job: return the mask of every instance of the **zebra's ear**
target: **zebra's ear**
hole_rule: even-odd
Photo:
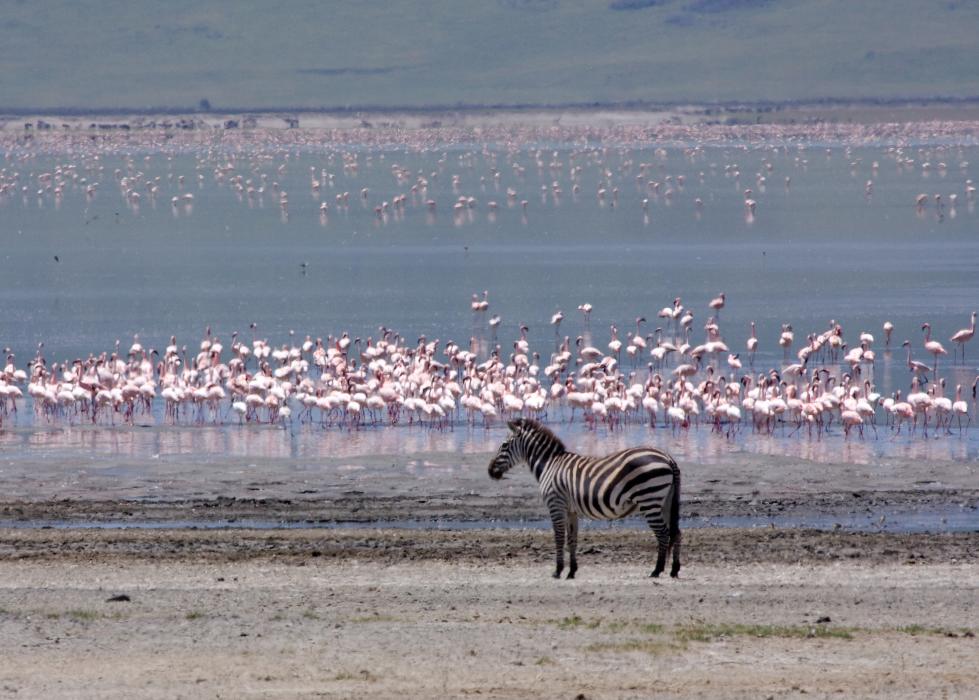
[[[511,420],[506,423],[508,427],[511,432],[516,433],[520,425],[519,423],[519,419],[514,419],[516,420]]]

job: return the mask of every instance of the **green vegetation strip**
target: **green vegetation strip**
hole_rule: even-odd
[[[690,642],[706,643],[739,637],[789,639],[828,639],[851,640],[856,634],[897,633],[918,636],[941,636],[953,638],[973,638],[976,634],[969,628],[954,629],[916,625],[879,629],[833,626],[822,624],[779,625],[730,623],[708,623],[700,622],[668,628],[663,625],[654,623],[631,623],[620,621],[588,620],[575,615],[550,622],[563,630],[587,629],[601,631],[611,635],[640,633],[648,636],[644,638],[633,638],[596,642],[587,646],[586,650],[596,652],[608,652],[640,651],[655,655],[685,650]]]

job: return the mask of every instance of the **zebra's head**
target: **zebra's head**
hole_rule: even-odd
[[[518,443],[517,439],[518,431],[518,425],[513,421],[509,421],[508,426],[511,432],[503,442],[491,461],[489,467],[488,472],[490,477],[497,480],[502,479],[505,473],[521,461],[522,458],[518,450]]]

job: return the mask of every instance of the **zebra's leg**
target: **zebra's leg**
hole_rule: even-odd
[[[641,509],[641,512],[647,523],[656,535],[658,548],[656,565],[650,576],[657,579],[665,568],[666,561],[670,547],[670,538],[668,524],[663,520],[661,508],[653,506],[647,509]]]
[[[677,578],[681,567],[680,558],[681,543],[682,537],[681,533],[678,528],[670,544],[672,551],[672,564],[670,573],[670,577]]]
[[[553,578],[559,578],[564,568],[564,549],[566,538],[566,527],[567,511],[565,505],[556,503],[549,506],[554,534],[555,546],[555,558],[556,566]]]
[[[578,515],[570,511],[567,515],[568,530],[567,528],[567,544],[569,556],[569,571],[567,577],[569,579],[573,579],[577,570],[576,554],[578,530]]]

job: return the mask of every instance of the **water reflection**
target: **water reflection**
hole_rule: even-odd
[[[369,466],[382,462],[399,468],[412,461],[419,464],[413,455],[430,455],[440,463],[450,463],[453,455],[487,455],[497,448],[506,430],[462,427],[447,432],[404,426],[353,431],[304,425],[291,429],[234,425],[230,426],[116,428],[88,426],[58,429],[17,429],[0,432],[0,458],[13,465],[22,460],[60,462],[70,469],[73,458],[95,459],[109,457],[131,461],[133,468],[151,473],[157,460],[189,459],[202,465],[221,462],[257,462],[280,461],[299,464],[341,460],[363,461]],[[962,434],[929,439],[918,436],[894,436],[882,428],[880,438],[843,439],[839,429],[821,438],[791,435],[791,428],[777,429],[773,435],[744,433],[732,440],[703,426],[676,435],[669,430],[630,425],[613,432],[585,429],[581,424],[556,424],[552,426],[571,448],[582,453],[599,454],[639,444],[652,444],[670,451],[684,461],[702,464],[722,464],[737,456],[779,457],[816,463],[872,465],[895,459],[906,461],[974,461],[979,459],[979,429],[964,430]]]

